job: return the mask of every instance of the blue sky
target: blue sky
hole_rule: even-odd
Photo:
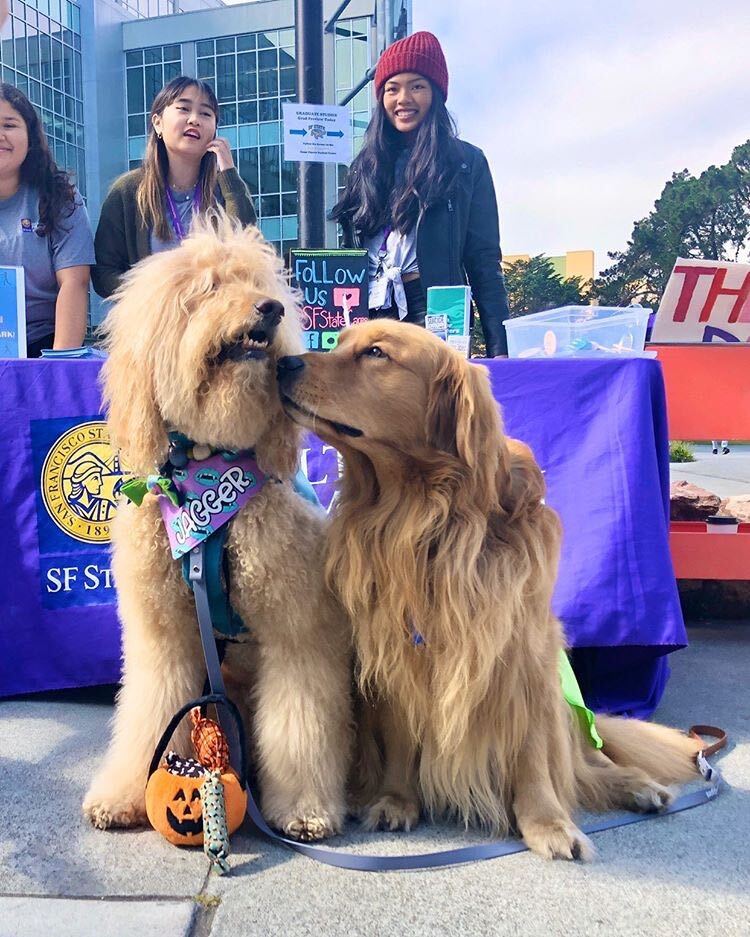
[[[439,37],[446,54],[450,76],[448,107],[456,118],[461,136],[484,149],[490,161],[500,204],[501,242],[505,253],[557,254],[576,249],[594,249],[598,269],[607,265],[606,251],[624,248],[635,220],[647,214],[672,172],[684,168],[697,173],[710,164],[725,162],[734,146],[750,138],[750,1],[720,0],[712,4],[695,0],[627,0],[620,2],[531,0],[525,3],[483,0],[413,0],[414,30],[429,29]]]

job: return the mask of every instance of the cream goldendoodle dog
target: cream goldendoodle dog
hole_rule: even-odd
[[[130,272],[106,323],[109,356],[103,374],[111,440],[130,474],[153,475],[168,457],[168,431],[179,431],[198,445],[227,450],[254,449],[258,465],[271,477],[233,520],[227,542],[231,603],[248,628],[243,640],[229,646],[225,663],[246,697],[236,701],[250,711],[264,815],[269,822],[294,837],[313,840],[339,831],[345,815],[344,790],[350,752],[349,641],[345,619],[323,584],[323,521],[315,508],[295,493],[289,480],[297,463],[298,430],[281,409],[275,375],[277,358],[300,350],[300,330],[295,299],[284,283],[280,260],[255,229],[239,230],[224,218],[196,230],[177,250],[153,256]],[[193,597],[182,577],[180,562],[172,559],[156,496],[148,495],[140,508],[121,500],[113,530],[113,566],[123,630],[124,668],[109,751],[84,800],[83,811],[97,827],[130,826],[144,822],[146,772],[158,738],[176,709],[202,691],[205,674]]]

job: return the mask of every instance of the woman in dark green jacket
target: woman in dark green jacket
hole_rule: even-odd
[[[117,289],[123,274],[139,261],[153,253],[174,248],[187,235],[193,217],[217,205],[245,225],[255,224],[256,218],[250,194],[235,168],[228,142],[216,136],[219,108],[212,87],[194,78],[178,77],[169,82],[155,98],[151,108],[149,136],[142,167],[118,178],[112,186],[102,206],[95,241],[96,265],[91,273],[94,287],[100,296],[107,298]]]

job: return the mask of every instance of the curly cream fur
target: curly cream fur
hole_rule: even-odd
[[[167,457],[167,430],[178,429],[196,442],[229,449],[254,448],[260,465],[273,476],[232,522],[228,543],[232,603],[250,631],[239,644],[231,644],[225,664],[233,692],[250,716],[264,811],[268,821],[292,835],[311,840],[339,830],[345,815],[344,788],[350,753],[349,642],[345,616],[324,584],[322,515],[294,492],[288,479],[296,467],[299,431],[282,410],[275,378],[277,357],[299,351],[301,344],[298,307],[284,280],[280,259],[254,228],[242,230],[220,215],[197,227],[178,249],[149,258],[128,273],[106,322],[107,359],[103,372],[110,431],[127,470],[137,474],[154,473]],[[127,826],[144,821],[146,770],[158,738],[174,712],[189,699],[200,695],[205,674],[192,595],[182,579],[180,563],[172,560],[156,499],[149,495],[141,508],[121,502],[113,529],[113,567],[123,628],[123,685],[118,697],[111,746],[85,800],[84,811],[98,827]],[[264,361],[214,362],[221,345],[262,324],[256,304],[268,298],[282,301],[286,311]],[[183,731],[175,747],[187,742]]]
[[[472,365],[422,329],[380,321],[346,330],[335,353],[304,356],[306,367],[297,381],[284,387],[290,414],[340,449],[345,463],[341,491],[329,536],[327,573],[353,621],[361,691],[359,785],[368,825],[412,826],[421,807],[434,815],[452,815],[501,835],[518,828],[530,847],[545,856],[586,857],[592,849],[570,818],[577,805],[600,810],[620,803],[635,809],[659,809],[672,797],[661,785],[694,776],[695,744],[674,730],[625,720],[601,719],[602,753],[588,746],[561,695],[557,659],[564,642],[562,627],[550,610],[562,533],[557,515],[543,503],[544,479],[527,447],[505,436],[486,370]]]

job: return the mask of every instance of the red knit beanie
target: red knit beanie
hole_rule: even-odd
[[[410,72],[419,74],[431,80],[440,90],[446,99],[448,91],[448,73],[446,61],[438,39],[430,32],[420,31],[394,43],[384,50],[377,64],[375,78],[376,98],[380,98],[383,87],[389,78],[399,73]]]

